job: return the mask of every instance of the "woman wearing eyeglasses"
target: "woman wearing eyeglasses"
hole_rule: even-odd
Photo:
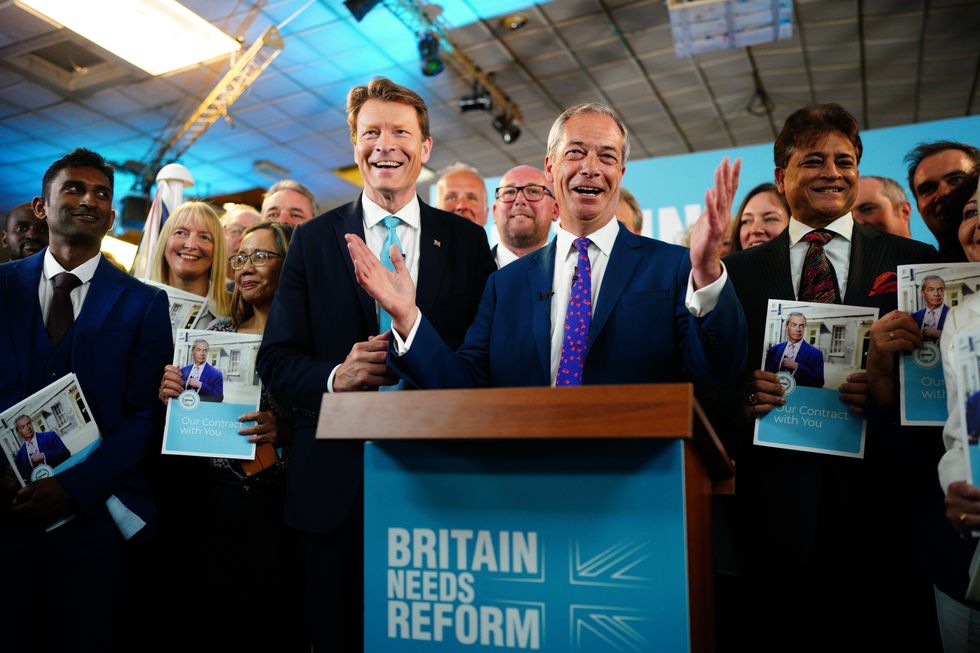
[[[232,624],[241,618],[241,604],[230,599],[228,587],[239,587],[258,600],[293,595],[294,588],[285,587],[289,575],[282,572],[284,559],[290,554],[282,514],[285,485],[285,461],[276,450],[291,441],[290,429],[263,391],[259,411],[240,415],[241,434],[257,444],[256,462],[205,458],[181,458],[179,478],[166,478],[166,484],[171,491],[169,533],[164,535],[170,548],[180,550],[181,560],[168,582],[194,588],[195,600],[208,609],[201,614],[202,624]],[[292,226],[263,221],[246,229],[237,253],[227,260],[236,277],[231,302],[230,319],[213,322],[208,330],[263,334],[292,232]],[[188,631],[211,633],[213,648],[233,650],[289,650],[289,633],[273,630],[274,620],[249,622],[249,628],[198,628],[188,620]],[[179,368],[167,365],[160,385],[160,398],[165,404],[184,389]]]

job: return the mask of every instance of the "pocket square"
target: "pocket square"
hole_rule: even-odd
[[[868,295],[868,297],[889,294],[893,294],[897,292],[897,277],[895,272],[888,271],[877,276]]]

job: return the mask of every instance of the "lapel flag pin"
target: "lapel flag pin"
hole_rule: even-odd
[[[435,247],[441,247],[441,243],[439,240],[435,239],[434,239],[433,243]]]

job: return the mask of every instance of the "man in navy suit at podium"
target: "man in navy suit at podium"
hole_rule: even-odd
[[[416,306],[414,284],[397,250],[390,250],[395,272],[380,264],[377,257],[354,235],[346,236],[359,282],[392,317],[393,337],[389,345],[388,363],[412,383],[424,388],[669,382],[690,378],[715,381],[736,377],[746,356],[745,319],[717,252],[727,226],[740,164],[730,167],[726,159],[715,173],[715,187],[706,193],[706,210],[693,230],[691,250],[632,234],[615,219],[621,180],[629,152],[628,131],[609,108],[596,103],[574,106],[557,118],[549,135],[545,169],[559,205],[560,227],[551,245],[526,256],[495,273],[487,283],[476,318],[458,352],[444,343],[429,321],[428,313]]]

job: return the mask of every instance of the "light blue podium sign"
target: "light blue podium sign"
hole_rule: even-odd
[[[326,395],[322,402],[317,438],[364,441],[364,650],[369,653],[492,651],[602,652],[611,651],[713,651],[710,508],[713,480],[731,476],[731,464],[695,402],[690,384],[563,388],[527,388]]]
[[[483,650],[586,651],[688,651],[689,639],[683,460],[681,441],[626,441],[622,442],[512,442],[485,444],[366,443],[365,455],[365,652],[392,653]]]

